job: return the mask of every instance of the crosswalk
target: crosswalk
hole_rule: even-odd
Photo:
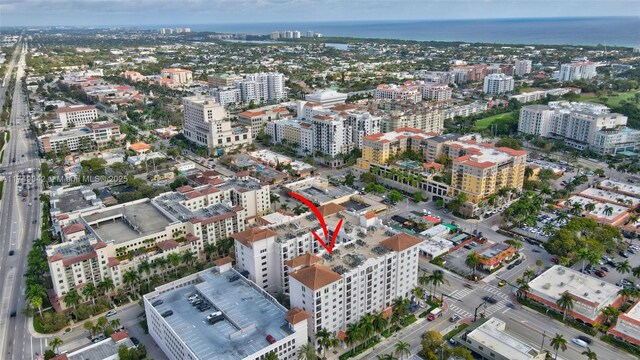
[[[449,305],[447,309],[463,318],[468,318],[473,317],[474,314],[469,310],[463,308],[457,305],[457,300],[464,303],[464,298],[479,289],[485,292],[490,293],[493,298],[498,301],[494,304],[487,304],[486,308],[480,308],[478,311],[478,315],[483,313],[487,317],[488,317],[499,311],[507,312],[508,308],[504,310],[510,302],[508,296],[499,289],[489,284],[485,284],[473,289],[466,288],[453,291],[447,297],[454,301],[448,301]]]

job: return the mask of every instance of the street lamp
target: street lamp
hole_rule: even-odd
[[[543,331],[542,338],[541,348],[540,352],[542,353],[544,350],[544,344],[546,335],[546,331]]]

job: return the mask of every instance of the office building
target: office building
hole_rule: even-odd
[[[295,360],[298,348],[307,343],[308,313],[298,308],[288,310],[281,305],[270,295],[232,269],[229,263],[219,262],[217,266],[158,287],[153,291],[143,296],[146,316],[150,334],[168,358],[172,360],[206,360],[210,359],[249,360],[260,360],[270,353],[275,353],[278,359],[287,360]],[[188,299],[191,295],[212,306],[209,311],[200,312]]]
[[[37,143],[40,153],[47,153],[51,152],[55,153],[92,150],[102,148],[112,143],[115,145],[122,143],[125,136],[120,133],[120,129],[118,125],[110,122],[97,122],[95,123],[88,123],[84,126],[64,131],[56,130],[56,133],[42,135],[37,138]]]
[[[481,320],[477,323],[473,324],[456,337],[457,343],[465,347],[474,353],[479,355],[486,359],[507,360],[545,360],[546,352],[541,352],[536,344],[531,344],[516,334],[508,330],[504,321],[494,317],[485,320]]]
[[[589,61],[583,61],[581,62],[577,62],[565,64],[562,64],[558,75],[558,79],[563,82],[568,81],[573,81],[583,79],[591,79],[597,75],[596,70],[596,63]]]
[[[75,127],[85,125],[96,120],[98,116],[96,107],[91,105],[70,105],[70,106],[59,108],[55,110],[56,116],[56,120],[54,123],[54,128],[63,128]]]
[[[208,83],[210,88],[225,88],[233,86],[234,82],[238,80],[242,80],[242,77],[233,73],[215,73],[208,76]]]
[[[555,265],[529,282],[529,290],[526,294],[527,298],[558,312],[565,311],[556,304],[562,294],[567,293],[573,298],[573,309],[566,309],[567,317],[576,319],[587,324],[603,323],[604,315],[601,311],[607,307],[619,308],[624,299],[617,293],[621,288],[603,280],[560,265]]]
[[[183,98],[184,112],[184,133],[185,137],[199,145],[205,146],[211,149],[218,149],[218,151],[227,147],[235,147],[243,145],[247,145],[251,143],[251,132],[250,128],[238,127],[232,127],[231,122],[224,107],[217,103],[214,97],[203,95],[189,97]]]
[[[52,360],[120,360],[119,351],[121,347],[128,349],[134,348],[135,346],[128,334],[124,329],[111,334],[103,340],[97,342],[93,342],[71,351],[66,351],[50,359]],[[38,356],[36,359],[40,359]]]
[[[335,203],[327,203],[319,208],[327,223],[327,227],[333,229],[341,218],[344,222],[336,240],[336,248],[333,255],[326,253],[311,234],[311,230],[322,231],[315,220],[306,213],[284,223],[261,228],[252,228],[234,235],[238,269],[248,271],[250,279],[271,292],[283,291],[290,294],[292,307],[298,307],[311,315],[309,322],[309,335],[315,342],[315,333],[323,327],[334,334],[346,331],[347,325],[358,321],[363,315],[388,309],[396,297],[410,297],[411,290],[417,283],[418,259],[418,246],[422,241],[415,237],[402,233],[397,235],[389,228],[385,227],[378,218],[354,213]]]
[[[484,83],[483,90],[486,94],[490,94],[495,95],[505,93],[512,92],[514,88],[514,82],[513,77],[500,73],[495,74],[490,74],[484,78]]]
[[[626,128],[627,117],[621,114],[613,113],[606,106],[592,103],[571,103],[558,101],[551,102],[547,105],[537,105],[525,106],[521,107],[518,130],[523,133],[563,140],[566,144],[579,150],[592,150],[600,154],[614,154],[626,151],[636,151],[640,146],[640,136],[638,130]]]
[[[513,69],[513,75],[522,77],[523,76],[532,72],[532,61],[530,60],[516,60]]]
[[[186,84],[191,83],[193,79],[192,76],[192,71],[184,69],[173,68],[161,69],[161,79],[169,79],[175,84]]]

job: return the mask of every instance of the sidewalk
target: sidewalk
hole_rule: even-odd
[[[89,318],[85,320],[80,321],[64,327],[63,329],[55,333],[45,334],[38,333],[33,326],[33,317],[27,318],[28,326],[28,330],[30,334],[33,338],[49,338],[62,336],[71,333],[78,328],[80,328],[84,331],[83,326],[85,322],[90,320],[95,322],[98,318],[102,317],[106,313],[104,313]],[[138,305],[137,301],[134,301],[119,307],[114,308],[119,311],[125,310]],[[70,329],[72,330],[66,333],[66,329]]]

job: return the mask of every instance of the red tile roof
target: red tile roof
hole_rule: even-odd
[[[506,147],[499,147],[496,149],[506,153],[513,156],[523,156],[527,155],[527,152],[523,150],[516,150]]]
[[[322,261],[322,258],[314,254],[310,253],[306,253],[287,261],[285,261],[285,266],[286,265],[291,268],[296,268],[303,265],[309,266],[319,262]]]
[[[63,260],[63,265],[66,266],[81,262],[97,257],[97,254],[94,252],[90,252],[73,257],[67,258]]]
[[[94,106],[79,106],[77,107],[65,107],[55,110],[56,113],[64,113],[81,111],[94,110],[97,108]]]
[[[163,251],[166,251],[175,248],[179,246],[179,243],[176,241],[172,239],[168,239],[170,240],[167,240],[156,243],[156,247],[157,247]]]
[[[238,114],[241,116],[248,117],[255,117],[267,115],[262,111],[253,112],[249,111],[245,111]]]
[[[122,330],[111,334],[111,336],[110,336],[113,342],[117,343],[129,337],[127,332],[126,330]]]
[[[64,259],[64,256],[61,254],[57,253],[47,258],[48,262],[54,262],[59,261]]]
[[[291,324],[294,325],[311,317],[311,315],[305,311],[299,308],[295,307],[288,311],[285,320]]]
[[[194,190],[194,188],[188,185],[186,185],[181,187],[180,187],[176,189],[177,192],[184,193],[189,192]]]
[[[380,244],[394,251],[399,252],[403,251],[409,248],[417,245],[423,242],[422,240],[414,236],[405,233],[401,233],[380,242]]]
[[[230,256],[226,256],[224,257],[213,261],[216,266],[221,266],[233,262],[233,258],[229,257]]]
[[[71,234],[76,233],[81,231],[85,231],[85,227],[82,224],[76,223],[69,226],[63,227],[62,230],[63,233],[69,235],[67,234]]]
[[[291,273],[290,276],[309,288],[314,291],[338,281],[342,279],[340,275],[324,265],[314,264]]]
[[[270,229],[266,228],[257,228],[253,227],[240,232],[231,235],[231,237],[238,241],[247,247],[251,247],[254,242],[260,241],[266,239],[270,237],[277,236],[277,233]]]

